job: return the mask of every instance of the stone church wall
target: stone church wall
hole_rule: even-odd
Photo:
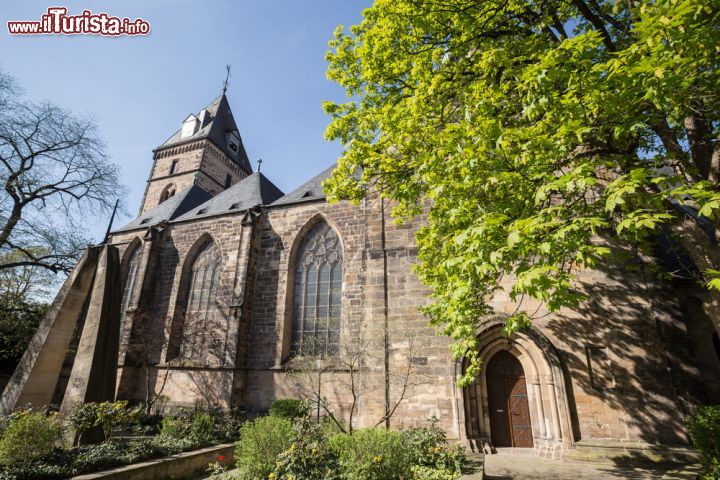
[[[201,237],[211,236],[220,248],[222,258],[219,297],[222,321],[215,333],[226,339],[223,353],[207,362],[188,363],[152,369],[153,383],[169,398],[171,407],[201,401],[262,411],[276,398],[298,396],[293,383],[285,373],[289,358],[291,314],[293,255],[302,236],[316,222],[323,219],[336,229],[343,245],[344,277],[342,300],[342,327],[360,338],[381,338],[385,317],[385,287],[387,283],[391,406],[403,390],[397,380],[410,364],[413,379],[389,424],[394,427],[423,425],[434,415],[452,438],[465,438],[467,414],[463,391],[454,384],[463,367],[450,356],[447,337],[436,334],[416,307],[428,301],[428,292],[411,270],[417,254],[413,236],[425,218],[400,226],[393,223],[386,208],[385,219],[387,260],[383,259],[381,207],[374,197],[358,206],[343,202],[330,205],[320,201],[264,207],[251,236],[241,214],[221,216],[170,225],[162,235],[162,256],[156,271],[150,321],[157,322],[166,342],[155,358],[161,363],[165,361],[170,330],[182,284],[183,264]],[[703,390],[690,348],[681,340],[688,335],[672,290],[664,290],[652,278],[648,259],[643,263],[626,260],[604,270],[579,272],[579,286],[589,298],[576,309],[564,309],[535,322],[534,327],[557,351],[565,384],[556,384],[557,399],[545,393],[539,406],[544,413],[557,409],[563,441],[578,440],[685,443],[683,417],[699,400],[687,392]],[[371,356],[367,378],[369,386],[359,400],[356,426],[371,426],[381,420],[385,408],[382,350]],[[326,373],[323,395],[340,405],[340,410],[347,417],[350,396],[344,386],[345,372]],[[119,397],[139,399],[144,398],[144,375],[140,368],[125,367],[119,382]],[[506,296],[498,295],[493,301],[498,313],[510,313],[516,307]],[[245,284],[241,314],[235,313],[239,277]],[[129,243],[139,232],[113,235],[113,244]],[[551,420],[538,419],[532,428],[552,432]],[[240,248],[249,234],[253,239],[250,248]]]

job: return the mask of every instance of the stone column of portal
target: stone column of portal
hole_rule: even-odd
[[[555,386],[550,380],[547,384],[547,388],[550,401],[551,413],[554,438],[557,441],[562,441],[562,437],[560,424],[559,419],[559,411],[558,404],[556,396]]]
[[[540,379],[535,378],[532,382],[535,399],[535,401],[538,419],[539,436],[545,439],[546,435],[546,429],[543,402],[541,391]]]
[[[116,380],[119,337],[120,305],[121,299],[119,254],[116,247],[105,245],[100,254],[85,322],[75,358],[70,378],[60,410],[61,414],[68,415],[74,406],[81,403],[110,401],[114,400]]]
[[[92,247],[86,251],[64,283],[22,357],[0,399],[0,414],[7,415],[16,408],[29,404],[38,407],[50,405],[72,335],[92,285],[99,252],[98,248]]]

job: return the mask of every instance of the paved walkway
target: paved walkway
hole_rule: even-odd
[[[637,468],[621,467],[610,464],[605,464],[553,461],[529,455],[496,454],[485,456],[485,480],[527,480],[534,479],[569,480],[623,479],[642,480],[650,479],[679,480],[688,480],[695,479],[697,475],[697,468],[690,468],[689,471],[672,470],[668,468],[642,466]],[[477,480],[481,478],[479,473],[469,473],[463,476],[461,480]]]

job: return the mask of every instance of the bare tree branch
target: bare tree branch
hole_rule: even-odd
[[[92,120],[77,116],[49,102],[33,103],[22,99],[12,78],[0,72],[0,271],[29,266],[44,268],[53,272],[68,271],[73,265],[88,240],[85,235],[88,219],[109,213],[117,197],[123,197],[125,189],[119,185],[119,167],[110,162],[105,152],[105,147]],[[9,262],[4,255],[10,253],[19,253]]]

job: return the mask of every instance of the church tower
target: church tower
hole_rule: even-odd
[[[141,215],[153,209],[176,194],[190,188],[195,185],[214,196],[251,174],[252,170],[225,94],[223,93],[209,105],[196,114],[191,114],[186,117],[181,126],[167,141],[154,150],[154,163],[148,181],[140,211]]]

